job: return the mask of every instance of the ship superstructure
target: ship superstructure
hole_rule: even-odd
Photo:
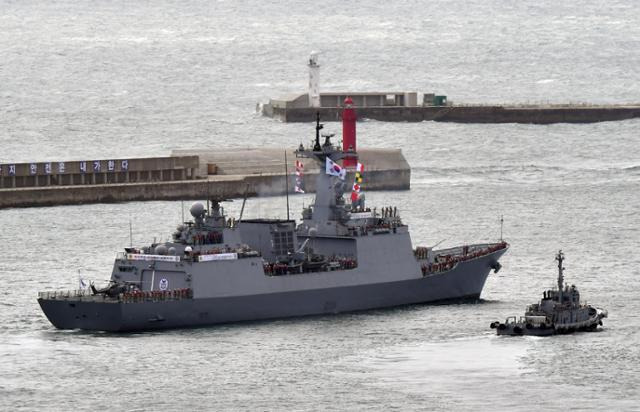
[[[408,228],[396,207],[368,208],[362,196],[351,202],[345,202],[344,170],[338,165],[342,158],[358,159],[355,151],[341,149],[331,144],[331,135],[325,136],[322,145],[318,118],[314,143],[309,147],[300,146],[296,153],[299,158],[318,163],[323,169],[317,176],[315,202],[303,210],[301,223],[288,219],[242,219],[242,215],[236,220],[226,216],[219,199],[209,199],[207,207],[197,202],[189,209],[194,220],[178,225],[170,241],[139,248],[127,248],[116,256],[109,287],[89,291],[40,292],[38,300],[50,322],[58,328],[116,331],[125,331],[199,326],[229,322],[336,313],[440,301],[478,299],[489,272],[500,268],[499,259],[508,248],[507,242],[486,243],[436,250],[430,247],[413,247]]]

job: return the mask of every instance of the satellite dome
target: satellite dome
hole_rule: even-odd
[[[169,255],[176,255],[176,251],[175,247],[170,247],[168,250]]]
[[[157,245],[155,249],[155,254],[160,255],[166,255],[168,252],[167,247],[164,245]]]
[[[192,250],[191,246],[187,246],[186,248],[185,246],[185,253],[191,253],[192,251]]]
[[[193,203],[190,209],[190,211],[191,215],[195,218],[201,218],[205,212],[205,208],[203,204],[199,202],[194,202],[196,203]]]
[[[308,235],[311,237],[316,237],[317,233],[317,228],[313,227],[315,228],[310,228],[308,231]]]

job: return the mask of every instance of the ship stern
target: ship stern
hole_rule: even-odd
[[[58,329],[76,329],[117,332],[123,329],[121,305],[118,301],[109,302],[105,300],[101,301],[76,298],[42,297],[38,297],[38,302],[47,319]]]

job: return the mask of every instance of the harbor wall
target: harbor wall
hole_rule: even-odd
[[[228,176],[210,177],[206,179],[184,181],[119,184],[102,184],[87,186],[41,187],[0,190],[0,208],[33,207],[97,203],[108,203],[132,201],[177,200],[215,198],[223,199],[240,198],[244,196],[246,189],[248,197],[281,195],[285,194],[285,186],[284,173],[247,176]],[[382,170],[368,173],[366,178],[371,179],[362,190],[409,190],[410,170]],[[315,177],[318,173],[309,173],[304,177],[306,191],[310,193],[315,192]],[[294,176],[290,175],[289,188],[293,193]],[[346,181],[352,181],[354,176],[348,176]]]
[[[62,186],[95,184],[185,180],[196,178],[203,175],[200,169],[198,156],[180,156],[145,158],[113,159],[98,159],[79,161],[59,161],[0,164],[0,188],[13,188],[47,186]]]
[[[238,149],[207,151],[200,151],[198,170],[206,170],[208,165],[218,162],[220,167],[215,168],[216,174],[175,181],[147,181],[131,183],[109,183],[61,186],[24,187],[0,189],[0,208],[49,206],[62,205],[135,201],[204,199],[208,197],[220,199],[241,198],[246,192],[248,196],[269,196],[286,194],[286,189],[283,150],[266,148],[264,149]],[[374,149],[362,149],[360,159],[366,165],[363,190],[408,190],[410,186],[410,168],[400,150]],[[315,176],[322,171],[308,159],[302,159],[305,164],[304,185],[307,192],[315,192]],[[288,190],[293,194],[295,182],[294,167],[288,167]],[[355,178],[352,170],[345,180],[348,189]],[[295,156],[291,151],[288,155],[289,162],[293,163]],[[192,157],[197,151],[180,151],[189,152]]]
[[[479,106],[415,106],[356,107],[359,119],[368,119],[392,122],[411,122],[432,121],[466,123],[520,123],[541,124],[564,123],[589,123],[607,121],[627,120],[640,117],[640,106],[521,106]],[[315,122],[316,111],[320,113],[321,118],[325,121],[341,121],[342,107],[298,108],[275,107],[267,105],[262,108],[265,116],[276,118],[286,122]]]

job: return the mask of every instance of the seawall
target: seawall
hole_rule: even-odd
[[[626,120],[640,117],[640,105],[622,106],[615,105],[605,106],[573,106],[569,105],[547,106],[502,106],[467,105],[463,106],[418,106],[412,107],[402,106],[356,107],[359,119],[369,119],[390,122],[413,122],[430,121],[468,123],[518,123],[541,124],[564,123],[592,123],[596,122]],[[289,108],[265,105],[262,111],[265,116],[279,119],[284,122],[310,122],[315,121],[315,115],[318,111],[323,121],[340,121],[342,108],[338,107],[302,108],[293,107]]]
[[[199,165],[192,178],[186,180],[166,181],[154,180],[130,183],[110,183],[10,188],[0,189],[0,208],[50,206],[61,205],[134,201],[197,199],[213,198],[224,199],[243,197],[246,191],[249,196],[258,196],[281,195],[285,193],[284,150],[265,148],[259,149],[201,150],[181,150],[182,156],[198,156]],[[410,168],[400,149],[361,149],[360,158],[365,165],[363,190],[406,190],[410,188]],[[318,167],[307,159],[302,159],[305,165],[304,183],[307,192],[313,192],[315,188],[315,175],[321,172]],[[294,153],[290,150],[287,154],[288,160],[288,183],[290,193],[294,190],[295,179],[293,163],[295,159]],[[346,178],[347,188],[353,180],[353,171]],[[215,169],[216,174],[208,175],[208,169]]]

